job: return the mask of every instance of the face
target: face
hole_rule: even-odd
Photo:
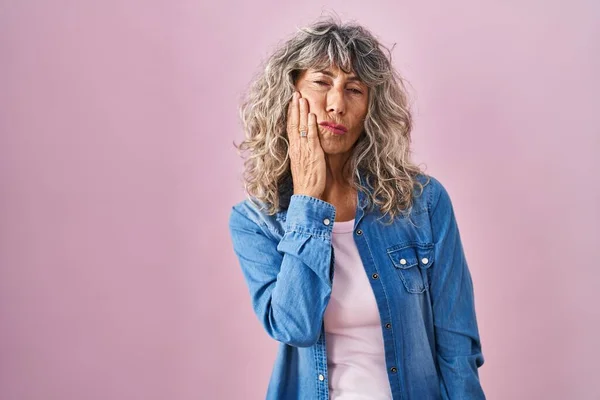
[[[309,69],[302,71],[296,82],[296,88],[309,103],[309,111],[316,115],[321,146],[326,154],[341,154],[349,151],[362,133],[364,128],[364,120],[368,110],[368,101],[369,91],[367,86],[357,78],[353,72],[347,74],[335,66],[322,70]],[[331,128],[326,125],[335,124],[342,125],[347,130]]]

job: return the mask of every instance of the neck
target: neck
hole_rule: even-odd
[[[347,162],[350,156],[350,152],[343,154],[326,155],[326,186],[323,195],[324,200],[340,207],[348,205],[353,210],[354,195],[355,191],[351,185],[352,173]]]
[[[347,153],[327,155],[325,156],[326,166],[326,189],[336,187],[347,187],[351,178],[351,172],[349,168],[349,164],[347,162],[350,156],[350,152]]]

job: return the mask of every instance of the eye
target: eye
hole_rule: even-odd
[[[350,88],[348,89],[354,93],[358,94],[362,94],[362,91],[359,90],[355,88]]]
[[[320,81],[315,81],[315,83],[317,83],[319,85],[327,85],[327,83],[323,81],[318,80]]]

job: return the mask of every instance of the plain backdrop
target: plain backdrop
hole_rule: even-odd
[[[445,185],[452,198],[474,283],[477,313],[485,361],[479,375],[489,399],[600,400],[599,360],[600,198],[600,112],[600,4],[596,0],[444,1],[243,1],[126,0],[80,1],[7,0],[0,2],[0,398],[4,400],[139,400],[262,399],[265,393],[277,345],[260,326],[231,245],[227,224],[231,206],[245,197],[241,181],[242,163],[231,143],[243,137],[237,109],[241,95],[269,52],[297,29],[328,11],[368,26],[393,52],[393,63],[410,84],[415,121],[413,136],[415,160]]]

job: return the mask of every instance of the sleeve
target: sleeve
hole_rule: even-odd
[[[430,290],[433,312],[437,359],[439,368],[442,400],[475,400],[486,399],[479,380],[478,369],[484,362],[475,311],[473,284],[466,260],[451,200],[445,188],[437,181],[438,190],[433,195],[431,218],[432,228],[435,245],[435,267],[430,270]]]
[[[238,258],[251,298],[253,309],[267,333],[275,340],[297,347],[307,347],[313,345],[319,339],[324,313],[330,298],[332,288],[331,245],[331,233],[335,215],[335,206],[317,198],[305,195],[292,195],[289,204],[283,237],[278,241],[266,234],[267,230],[252,220],[243,212],[233,207],[230,216],[229,225],[234,251]]]

